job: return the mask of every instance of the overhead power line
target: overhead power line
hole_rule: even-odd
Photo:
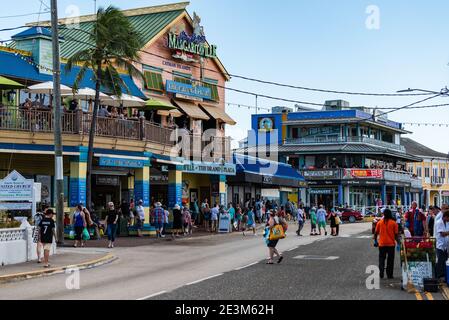
[[[4,16],[0,16],[0,19],[12,18],[21,17],[37,15],[43,14],[50,13],[50,11],[43,11],[41,12],[32,13],[24,14],[14,15]]]

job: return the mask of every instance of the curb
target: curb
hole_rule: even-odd
[[[54,268],[40,270],[20,273],[13,274],[0,276],[0,284],[5,283],[36,278],[45,276],[49,276],[64,273],[70,269],[75,269],[83,270],[98,267],[110,263],[114,261],[118,258],[110,254],[108,254],[103,257],[90,261],[77,264]]]

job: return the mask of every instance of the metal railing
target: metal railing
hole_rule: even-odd
[[[351,137],[333,136],[332,135],[328,136],[310,137],[304,138],[290,139],[286,139],[283,144],[290,145],[318,144],[353,143],[363,143],[383,147],[389,149],[393,149],[402,152],[406,151],[404,146],[379,140],[366,137]]]
[[[147,141],[165,146],[174,146],[176,143],[176,129],[167,128],[143,118],[132,120],[106,117],[98,117],[96,125],[95,135],[101,137],[106,137],[133,140]],[[53,114],[51,110],[47,109],[35,109],[27,110],[15,108],[8,109],[4,108],[0,110],[0,130],[49,133],[53,133]],[[79,110],[75,112],[70,111],[62,113],[62,134],[79,134],[88,135],[90,131],[92,115]],[[201,142],[199,154],[203,153],[204,148],[212,142],[215,154],[214,158],[225,159],[227,163],[231,161],[231,141],[229,137],[212,137],[210,142],[202,141],[201,134],[199,138]],[[193,148],[193,135],[189,134],[192,148]],[[198,150],[191,149],[191,154],[198,154]]]
[[[431,184],[434,185],[444,185],[445,183],[445,179],[442,177],[433,176],[432,178],[431,176]]]

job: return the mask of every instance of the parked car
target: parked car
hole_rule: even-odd
[[[348,221],[351,223],[355,223],[356,221],[360,221],[364,219],[364,218],[361,212],[348,208],[344,208],[346,209],[340,209],[341,215],[341,220],[344,221]]]

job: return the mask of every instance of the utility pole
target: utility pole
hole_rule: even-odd
[[[63,155],[61,129],[61,97],[60,86],[61,82],[60,75],[60,57],[59,46],[58,21],[57,0],[51,0],[51,20],[52,42],[53,64],[53,88],[54,132],[55,156],[55,177],[56,181],[55,185],[56,189],[56,214],[57,218],[56,222],[57,228],[57,242],[60,246],[64,244],[64,191],[63,168]]]

